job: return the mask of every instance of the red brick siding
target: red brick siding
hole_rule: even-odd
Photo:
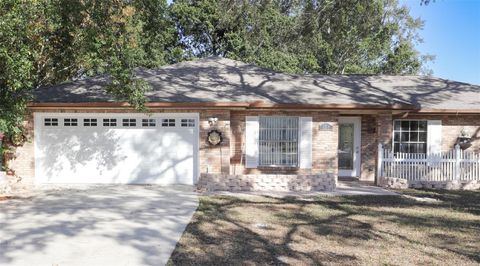
[[[242,174],[315,174],[330,173],[337,174],[338,119],[338,113],[322,111],[247,111],[223,110],[213,109],[209,110],[153,109],[152,112],[191,112],[200,113],[199,160],[200,173],[216,173],[237,175]],[[244,166],[245,116],[272,115],[311,116],[313,121],[313,130],[312,138],[313,142],[312,153],[313,164],[311,169],[285,168],[271,168],[265,167],[254,169],[246,169]],[[375,163],[377,152],[376,148],[378,141],[385,144],[391,144],[392,128],[392,120],[398,117],[387,113],[375,115],[362,115],[362,153],[361,180],[373,180],[376,167]],[[464,128],[473,134],[473,146],[468,150],[480,152],[480,115],[410,115],[407,119],[442,119],[442,149],[446,151],[452,148],[460,132]],[[7,163],[11,168],[28,183],[33,181],[34,169],[33,116],[29,115],[25,125],[29,134],[29,141],[22,146],[17,148],[15,158]],[[119,113],[134,112],[133,110],[121,108],[115,109],[82,109],[75,108],[62,110],[49,110],[44,112],[89,113],[93,112],[100,113]],[[206,142],[207,134],[211,129],[217,129],[223,133],[223,142],[218,146],[212,147]],[[320,123],[330,123],[333,127],[333,131],[319,131]],[[217,125],[211,125],[207,122],[209,117],[218,117]]]
[[[392,134],[393,124],[392,115],[388,113],[384,114],[378,114],[377,117],[377,136],[378,142],[383,144],[385,145],[389,145],[391,144]]]
[[[287,175],[277,174],[255,175],[239,175],[217,174],[202,174],[196,188],[201,191],[326,191],[324,190],[330,191],[334,190],[336,186],[336,178],[333,174]]]
[[[377,154],[377,119],[375,115],[362,115],[361,128],[361,174],[360,179],[363,180],[373,181],[375,178],[375,162]]]
[[[209,110],[209,111],[200,111],[200,142],[199,153],[200,167],[200,173],[221,173],[228,174],[230,171],[230,118],[230,110]],[[208,133],[212,130],[217,130],[222,133],[223,141],[219,145],[213,146],[207,142]],[[217,123],[211,125],[208,120],[208,119],[213,117],[218,118]]]
[[[22,182],[27,185],[32,185],[34,180],[34,167],[35,169],[34,160],[34,129],[33,114],[29,113],[26,121],[24,121],[23,125],[26,130],[25,132],[27,140],[22,146],[16,147],[15,146],[13,158],[7,161],[7,165],[10,169],[14,170],[16,176],[22,177]]]
[[[377,142],[376,146],[380,143],[387,147],[391,145],[392,132],[393,128],[392,119],[392,114],[390,113],[381,113],[376,116],[376,122]],[[377,159],[377,156],[375,156],[375,161],[374,168],[376,172]],[[365,163],[365,167],[371,168],[371,165]],[[378,147],[376,147],[375,147],[375,153],[376,155],[378,151]],[[378,185],[379,180],[377,177],[376,181]]]
[[[173,113],[180,112],[184,113],[189,112],[200,113],[199,156],[199,167],[201,173],[229,173],[230,165],[229,166],[230,150],[230,131],[229,126],[230,114],[230,110],[190,110],[152,109],[151,111],[157,113]],[[22,147],[17,147],[16,152],[16,158],[7,162],[9,167],[15,171],[16,175],[22,177],[24,183],[32,184],[35,173],[34,148],[33,127],[33,115],[29,115],[26,124],[30,130],[29,138],[29,142],[25,143]],[[116,109],[85,109],[71,108],[73,109],[51,110],[37,110],[33,109],[32,112],[48,112],[71,113],[130,113],[135,111],[131,109],[120,108]],[[214,128],[219,129],[223,134],[223,141],[220,145],[213,147],[207,144],[206,140],[208,132]],[[211,126],[208,123],[208,118],[214,116],[219,119],[217,125]]]
[[[231,128],[232,132],[231,147],[231,174],[308,174],[322,172],[332,173],[336,175],[337,171],[337,159],[336,161],[338,142],[338,123],[337,125],[338,115],[334,112],[299,112],[265,111],[231,111]],[[303,169],[288,167],[284,168],[272,167],[260,167],[255,169],[245,168],[245,116],[263,116],[285,116],[312,117],[312,140],[313,144],[312,151],[312,169]],[[330,123],[333,127],[333,131],[320,131],[319,127],[321,123]]]
[[[451,150],[454,146],[461,131],[463,129],[467,130],[472,136],[472,146],[467,150],[475,152],[480,152],[480,115],[470,115],[464,114],[466,115],[412,115],[408,117],[402,119],[408,119],[410,118],[415,119],[438,120],[442,120],[442,150],[445,151]]]

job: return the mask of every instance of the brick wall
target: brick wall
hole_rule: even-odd
[[[378,143],[380,143],[386,145],[391,145],[393,126],[392,114],[390,113],[381,113],[377,115],[377,122],[376,124],[377,128],[376,133],[377,131],[377,137]]]
[[[377,155],[377,124],[375,115],[362,115],[361,128],[361,175],[359,179],[369,181],[374,181],[376,168],[375,163]]]
[[[317,174],[303,175],[299,174],[287,175],[278,174],[242,175],[214,174],[202,174],[197,186],[198,190],[202,192],[209,191],[304,191],[331,191],[335,189],[336,185],[336,177],[332,174]]]
[[[23,184],[29,186],[33,185],[34,179],[34,170],[35,166],[34,161],[34,131],[33,114],[29,113],[27,116],[27,119],[23,124],[25,131],[26,142],[21,146],[15,147],[11,147],[13,151],[13,156],[10,158],[5,158],[8,160],[7,163],[8,168],[14,170],[16,176],[20,177]]]
[[[231,111],[231,129],[232,133],[231,144],[231,169],[230,173],[234,175],[249,174],[300,174],[305,175],[309,174],[326,173],[337,175],[337,165],[338,129],[338,114],[334,112],[299,112],[265,111]],[[260,167],[253,169],[249,168],[245,168],[245,116],[285,116],[312,117],[312,141],[313,145],[312,150],[312,169],[303,169],[288,167],[281,168],[275,167]],[[332,125],[332,131],[320,131],[319,126],[323,123],[328,123]]]
[[[390,113],[381,113],[376,116],[376,122],[377,130],[376,128],[377,136],[377,144],[376,146],[380,143],[387,147],[391,146],[392,134],[393,129],[392,114]],[[377,176],[375,180],[378,184],[382,182]],[[376,170],[377,160],[377,156],[375,156],[375,172]],[[375,153],[376,155],[378,151],[378,147],[376,147],[374,147]]]
[[[361,150],[361,180],[366,180],[373,181],[375,177],[378,139],[384,144],[391,145],[392,135],[392,127],[394,119],[410,119],[442,120],[442,150],[447,151],[452,149],[462,129],[464,129],[471,133],[473,138],[472,145],[468,150],[476,152],[480,152],[480,115],[411,115],[407,117],[396,116],[387,113],[376,115],[362,115]]]
[[[208,110],[200,112],[200,145],[199,149],[200,173],[223,173],[228,174],[230,171],[230,141],[231,137],[230,128],[230,110]],[[208,133],[212,130],[218,130],[222,135],[222,141],[219,145],[213,146],[207,142]],[[208,119],[214,117],[219,119],[216,123],[210,123]]]
[[[193,112],[200,113],[200,139],[199,143],[200,173],[220,174],[225,175],[264,175],[268,174],[277,175],[314,175],[325,174],[336,177],[337,173],[338,119],[338,113],[323,111],[246,111],[213,109],[209,110],[189,110],[153,109],[152,112]],[[282,168],[261,167],[256,169],[246,169],[244,158],[245,149],[244,145],[245,135],[245,116],[252,116],[266,115],[305,116],[312,117],[313,126],[312,139],[313,143],[312,152],[312,169]],[[397,118],[388,113],[382,113],[375,115],[362,115],[361,180],[373,180],[376,168],[375,162],[377,153],[376,147],[378,142],[390,145],[392,130],[392,119]],[[417,119],[442,119],[442,147],[445,151],[452,148],[461,130],[465,129],[473,135],[473,146],[468,149],[480,153],[480,115],[444,115],[440,116],[430,115],[412,115],[408,118]],[[23,178],[23,182],[32,183],[34,174],[33,116],[29,115],[25,125],[28,130],[29,140],[23,146],[16,149],[15,158],[8,162],[8,166]],[[86,113],[90,112],[103,113],[117,113],[134,112],[133,110],[121,108],[115,109],[100,109],[77,109],[47,110],[51,112]],[[208,132],[214,129],[221,131],[223,136],[223,142],[217,146],[211,146],[206,141]],[[323,123],[330,123],[333,127],[332,131],[320,131],[319,126]],[[212,126],[208,121],[209,117],[218,117],[218,122]]]
[[[191,112],[200,113],[199,155],[200,159],[200,171],[203,173],[228,173],[230,168],[229,164],[230,152],[230,131],[229,127],[230,121],[230,110],[189,110],[153,109],[150,111],[160,113]],[[21,177],[23,182],[28,185],[33,184],[35,173],[33,126],[33,115],[29,115],[25,124],[29,131],[29,141],[22,146],[16,148],[15,157],[7,162],[8,166],[15,171],[16,175]],[[136,112],[135,110],[122,108],[114,109],[83,109],[73,108],[60,110],[54,109],[45,111],[32,109],[31,112],[50,112],[73,113],[127,113]],[[220,145],[213,147],[206,142],[208,132],[214,129],[221,131],[223,136],[223,141]],[[211,125],[207,122],[209,117],[217,117],[219,122],[215,125]]]
[[[480,115],[443,115],[439,116],[431,115],[412,115],[411,118],[416,119],[421,119],[442,120],[442,151],[452,150],[462,129],[464,129],[469,132],[472,136],[472,146],[467,150],[475,152],[480,152]]]
[[[187,110],[153,109],[152,112],[200,112],[199,131],[199,163],[200,173],[219,174],[275,174],[290,174],[313,175],[324,174],[335,183],[337,172],[337,154],[338,136],[337,113],[333,112],[285,112],[277,111],[273,112],[259,111],[235,111],[215,109],[209,110]],[[278,115],[311,116],[313,121],[312,142],[313,140],[312,155],[313,160],[312,169],[284,168],[278,168],[266,167],[254,169],[246,169],[244,165],[244,145],[245,119],[246,115]],[[28,182],[33,183],[34,171],[34,155],[33,134],[30,134],[31,140],[22,147],[18,147],[16,152],[17,156],[14,160],[9,161],[8,165],[15,170],[17,175],[24,177]],[[131,109],[120,108],[116,109],[104,109],[100,108],[90,109],[81,109],[73,108],[60,110],[49,110],[44,112],[83,113],[117,113],[136,112]],[[217,146],[212,146],[207,143],[207,135],[213,128],[222,132],[223,142]],[[319,131],[320,123],[330,123],[333,129],[329,131]],[[33,116],[28,116],[27,126],[33,131]],[[210,117],[215,117],[219,119],[216,124],[209,124]],[[43,110],[31,110],[39,113]]]

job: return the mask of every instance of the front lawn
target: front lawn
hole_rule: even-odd
[[[219,265],[298,264],[390,265],[432,264],[437,265],[477,265],[480,261],[480,191],[428,191],[408,190],[403,193],[411,197],[385,196],[321,197],[312,199],[278,198],[254,196],[231,197],[223,196],[202,196],[197,211],[183,235],[171,257],[169,264],[178,265]]]

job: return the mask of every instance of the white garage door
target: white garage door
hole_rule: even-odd
[[[183,114],[166,113],[147,115],[143,114],[93,113],[35,113],[35,175],[36,183],[110,183],[133,184],[195,184],[198,176],[198,114],[187,113]]]

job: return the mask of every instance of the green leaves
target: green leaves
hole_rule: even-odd
[[[148,83],[135,77],[134,70],[139,67],[153,68],[195,57],[223,56],[283,72],[299,73],[346,74],[351,73],[384,74],[415,74],[423,70],[424,62],[432,57],[419,54],[414,48],[416,43],[422,41],[417,31],[424,25],[421,20],[411,17],[407,8],[399,5],[397,0],[335,0],[327,1],[305,0],[224,0],[177,0],[169,5],[166,0],[113,1],[87,0],[40,0],[36,1],[4,0],[0,2],[0,130],[10,134],[18,132],[33,88],[88,76],[108,75],[110,83],[106,90],[118,100],[127,102],[139,110],[146,110],[144,93],[150,89]]]
[[[225,56],[281,71],[295,73],[309,73],[340,74],[357,73],[375,74],[386,73],[391,74],[418,73],[423,62],[422,57],[414,48],[414,43],[421,41],[416,31],[423,26],[423,21],[411,17],[407,8],[399,5],[397,0],[367,0],[317,1],[312,0],[290,1],[270,1],[256,0],[250,1],[176,0],[171,7],[173,18],[176,22],[181,36],[180,42],[193,56]],[[399,40],[406,45],[399,48]],[[403,60],[398,60],[400,49]]]
[[[91,0],[43,0],[37,1],[5,0],[0,2],[0,130],[11,135],[21,130],[21,125],[32,90],[47,85],[87,76],[109,75],[111,83],[106,90],[120,101],[126,101],[139,110],[145,110],[145,102],[144,93],[150,88],[146,82],[135,78],[133,73],[136,66],[155,67],[179,60],[181,53],[178,48],[176,31],[173,23],[167,13],[167,4],[165,0],[146,0],[133,2],[120,0],[107,1]]]
[[[9,0],[0,2],[0,132],[4,132],[14,134],[21,131],[20,127],[25,110],[26,103],[29,99],[27,90],[32,87],[35,82],[35,75],[33,58],[35,54],[31,48],[31,43],[29,43],[30,35],[32,31],[31,26],[35,18],[31,10],[35,5],[20,4],[20,2]]]

